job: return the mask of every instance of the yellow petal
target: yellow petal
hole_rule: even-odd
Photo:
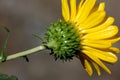
[[[120,53],[120,50],[118,48],[114,47],[110,47],[109,49],[115,53]]]
[[[77,11],[79,12],[79,11],[82,7],[83,4],[85,0],[80,0]]]
[[[92,8],[91,13],[95,12],[96,11],[104,11],[105,6],[105,2],[101,2],[100,4],[95,5],[93,9]]]
[[[94,40],[105,39],[110,38],[114,36],[118,33],[118,27],[116,26],[112,26],[114,25],[110,26],[103,30],[100,30],[100,31],[87,34],[86,35],[81,38],[83,39],[87,39]]]
[[[97,11],[93,13],[82,23],[78,25],[83,29],[88,29],[97,25],[103,21],[105,17],[106,14],[105,11]]]
[[[98,40],[96,41],[96,40],[88,40],[88,39],[86,39],[81,41],[81,44],[83,44],[83,45],[89,45],[90,46],[90,43],[92,47],[96,47],[97,48],[100,47],[101,44],[101,50],[102,48],[108,48],[112,46],[113,43],[120,41],[120,37],[119,36],[115,36],[116,37],[108,38],[108,39]],[[96,44],[99,45],[98,47],[97,46],[95,46]],[[105,46],[107,46],[105,47]],[[95,45],[94,44],[95,44]],[[93,46],[92,45],[93,45]]]
[[[99,4],[98,11],[100,11],[104,10],[105,6],[105,2],[102,2]]]
[[[71,16],[70,21],[72,21],[73,22],[75,18],[76,14],[76,0],[70,0],[71,12]]]
[[[99,68],[98,64],[94,63],[96,62],[91,61],[95,68],[98,74],[99,77],[101,74],[100,68]]]
[[[112,17],[108,17],[105,22],[100,25],[96,26],[96,27],[84,30],[83,32],[88,33],[89,33],[101,30],[113,24],[114,20],[114,18]]]
[[[118,36],[116,37],[115,35],[114,37],[106,39],[104,40],[107,41],[108,41],[112,43],[116,43],[116,42],[120,41],[120,37]]]
[[[110,74],[111,74],[111,71],[98,59],[94,54],[90,54],[92,53],[86,50],[82,50],[82,52],[90,58],[96,63],[100,66],[107,72]]]
[[[84,61],[84,65],[85,69],[91,77],[92,73],[93,75],[93,71],[88,61],[85,59]]]
[[[65,21],[68,21],[70,16],[68,3],[68,0],[61,0],[62,2],[62,15]]]
[[[76,19],[75,21],[80,22],[80,23],[84,21],[88,16],[96,1],[97,0],[84,0],[84,3],[83,2],[81,8],[79,8]],[[83,0],[82,0],[82,1],[83,1]]]
[[[105,49],[106,48],[110,48],[112,46],[110,42],[108,41],[107,41],[103,40],[105,41],[101,40],[96,41],[94,40],[95,41],[88,40],[84,40],[80,42],[82,43],[80,44],[90,46],[96,48]]]
[[[108,52],[100,50],[93,48],[85,46],[83,48],[91,53],[88,54],[91,54],[100,59],[107,62],[111,63],[115,63],[118,59],[115,54],[111,53],[113,52]]]

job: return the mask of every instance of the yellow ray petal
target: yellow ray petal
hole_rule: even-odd
[[[90,46],[96,48],[105,49],[106,48],[110,48],[112,46],[110,42],[108,41],[107,41],[103,40],[105,41],[101,40],[96,41],[94,40],[95,41],[88,40],[84,40],[80,42],[82,43],[80,44]]]
[[[111,26],[110,26],[105,29],[100,31],[87,34],[86,35],[81,38],[83,39],[87,39],[94,40],[105,39],[110,38],[114,36],[118,33],[118,27],[113,25]]]
[[[115,53],[120,53],[120,50],[118,48],[114,47],[110,47],[109,50],[113,51]]]
[[[81,8],[79,8],[76,19],[75,21],[80,22],[80,23],[84,21],[88,16],[96,1],[97,0],[84,0],[84,2],[85,3],[83,3]],[[82,0],[82,1],[83,1],[83,0]]]
[[[100,68],[99,68],[98,64],[94,63],[96,62],[91,61],[95,68],[98,74],[99,77],[101,74]]]
[[[93,13],[86,19],[87,20],[82,23],[78,25],[83,29],[88,29],[97,25],[103,21],[105,17],[106,14],[105,11],[97,11]]]
[[[108,42],[114,43],[120,41],[120,37],[118,36],[116,37],[115,35],[114,37],[106,39],[104,40],[106,41],[110,41]]]
[[[84,63],[84,65],[85,69],[88,73],[90,76],[94,73],[93,72],[92,68],[87,60],[85,58]]]
[[[68,3],[68,0],[61,0],[62,6],[62,15],[65,21],[68,21],[70,16]]]
[[[118,36],[116,36],[111,38],[99,40],[95,41],[97,40],[88,40],[86,39],[81,41],[81,44],[86,45],[88,44],[86,43],[90,44],[88,43],[95,44],[97,44],[102,46],[103,44],[103,46],[105,45],[107,49],[108,48],[112,46],[110,45],[113,44],[116,42],[120,41],[120,37]],[[104,48],[105,48],[105,47],[102,47]],[[93,45],[93,46],[94,46],[95,45]],[[97,48],[97,47],[96,46],[96,48]]]
[[[81,8],[85,0],[80,0],[77,11],[78,11],[78,13]]]
[[[96,4],[92,10],[91,9],[91,13],[95,12],[96,11],[104,11],[105,6],[105,2],[101,2],[100,4]]]
[[[85,46],[83,48],[88,51],[92,53],[89,53],[100,59],[107,62],[111,63],[115,63],[118,59],[116,55],[111,52],[108,52],[100,50],[93,48]]]
[[[104,10],[105,6],[105,2],[102,2],[99,4],[98,11],[100,11]]]
[[[82,50],[82,52],[90,58],[96,63],[100,66],[107,72],[110,74],[111,74],[111,72],[99,59],[92,54],[90,54],[92,53],[86,50]]]
[[[79,58],[84,68],[88,73],[90,76],[93,74],[93,71],[91,66],[89,62],[88,61],[89,58],[85,55],[80,53],[80,54],[77,55],[77,58]]]
[[[76,0],[70,0],[71,13],[71,16],[70,21],[72,21],[73,22],[75,18],[76,14]]]
[[[88,29],[84,30],[83,31],[83,32],[88,33],[89,33],[101,30],[113,24],[114,20],[114,18],[112,17],[108,17],[105,22],[100,25],[93,28]]]

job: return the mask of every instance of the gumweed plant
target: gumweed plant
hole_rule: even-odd
[[[114,18],[106,15],[105,6],[105,2],[101,2],[98,4],[96,4],[96,0],[80,0],[78,6],[77,4],[77,0],[61,0],[62,8],[62,13],[63,19],[60,19],[54,23],[52,23],[45,34],[45,36],[42,40],[42,42],[43,44],[37,47],[21,52],[7,56],[6,55],[5,51],[8,38],[8,36],[3,47],[0,59],[1,62],[5,62],[5,61],[28,55],[39,51],[47,49],[51,50],[50,56],[51,55],[53,55],[57,61],[57,59],[59,59],[64,61],[68,61],[73,59],[73,57],[74,57],[78,58],[81,62],[84,68],[88,73],[91,76],[93,74],[93,70],[91,66],[92,65],[96,70],[98,75],[99,75],[100,77],[101,73],[100,67],[104,69],[108,74],[112,74],[111,73],[110,69],[103,63],[108,63],[112,64],[117,62],[118,58],[116,55],[116,54],[120,52],[120,50],[112,45],[120,40],[120,36],[118,34],[118,28],[115,24],[114,26]],[[34,35],[37,37],[41,39],[38,35]],[[6,29],[8,33],[9,35],[9,30],[7,29]]]

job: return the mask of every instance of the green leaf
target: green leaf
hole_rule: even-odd
[[[7,74],[1,74],[0,72],[0,80],[18,80],[17,77],[13,76],[14,75],[10,76],[6,75]]]
[[[1,62],[7,61],[6,60],[7,57],[6,52],[6,47],[10,33],[9,29],[6,27],[4,27],[5,31],[6,29],[7,35],[2,48],[1,54],[0,58],[1,56],[0,61]]]

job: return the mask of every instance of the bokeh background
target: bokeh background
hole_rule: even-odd
[[[34,47],[40,45],[41,43],[38,39],[33,36],[32,34],[37,34],[41,36],[43,36],[46,30],[51,22],[54,22],[61,18],[61,5],[60,0],[0,0],[0,24],[6,25],[10,30],[11,31],[11,35],[9,39],[7,47],[7,51],[8,55]],[[99,78],[96,74],[96,71],[95,74],[91,77],[89,77],[87,73],[84,70],[79,60],[75,58],[72,61],[68,62],[63,62],[59,60],[57,61],[54,60],[53,56],[50,56],[49,53],[50,51],[45,50],[38,53],[34,54],[28,56],[30,60],[31,61],[27,62],[23,58],[19,58],[3,63],[0,64],[0,73],[3,73],[16,76],[21,80],[120,80],[120,61],[113,65],[108,65],[112,72],[112,75],[108,75],[105,71],[102,70],[102,74]],[[108,15],[114,16],[116,20],[114,23],[120,27],[120,8],[119,10],[120,4],[120,0],[100,0],[97,2],[101,1],[105,1],[106,3],[106,10]],[[6,33],[2,27],[0,25],[0,51],[6,35]],[[116,44],[114,45],[120,48],[120,43]],[[120,57],[119,53],[118,56]]]

